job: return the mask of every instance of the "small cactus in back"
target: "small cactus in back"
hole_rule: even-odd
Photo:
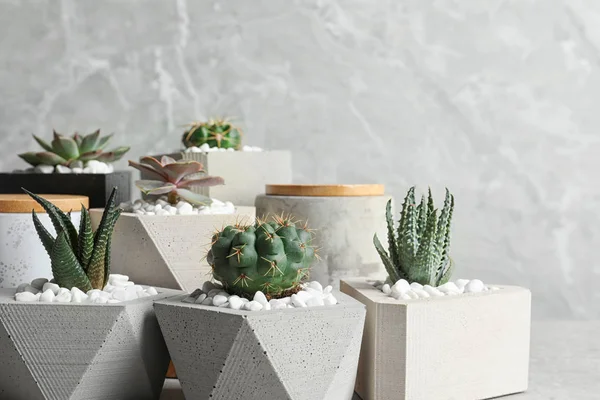
[[[40,152],[30,152],[19,154],[19,157],[34,167],[40,165],[65,166],[69,166],[78,161],[84,164],[89,161],[94,160],[106,163],[110,163],[118,160],[131,148],[127,147],[121,147],[108,151],[104,151],[104,149],[113,135],[100,137],[100,131],[98,130],[88,135],[82,136],[77,133],[70,137],[59,134],[54,131],[54,138],[50,144],[33,134],[35,141],[46,151]]]
[[[241,129],[235,126],[226,119],[212,119],[207,122],[196,122],[191,124],[189,129],[184,132],[182,139],[183,144],[186,148],[193,147],[199,147],[204,144],[208,144],[211,147],[240,149],[242,142],[242,134]]]
[[[212,198],[192,192],[189,188],[196,187],[205,187],[225,184],[221,177],[205,176],[196,177],[198,173],[203,173],[204,171],[202,163],[195,161],[179,161],[167,156],[163,156],[160,161],[150,156],[146,156],[141,159],[139,164],[130,160],[128,165],[154,178],[150,180],[140,180],[135,182],[136,186],[145,194],[150,195],[156,195],[167,194],[169,203],[176,204],[181,198],[192,204],[201,205],[212,204]]]
[[[213,278],[221,282],[226,292],[251,299],[257,291],[262,291],[268,298],[276,298],[288,296],[300,290],[300,286],[309,275],[310,267],[316,256],[314,247],[311,246],[312,232],[307,226],[297,227],[293,220],[281,216],[267,222],[258,219],[253,225],[237,224],[216,232],[212,239],[212,245],[207,255],[207,261],[211,265]]]
[[[391,200],[387,202],[386,214],[389,254],[383,247],[376,234],[373,239],[374,243],[389,276],[389,280],[392,284],[401,279],[405,279],[409,282],[417,282],[423,285],[439,286],[447,282],[453,271],[453,262],[449,255],[451,222],[454,206],[454,198],[447,189],[443,209],[439,212],[434,206],[431,189],[427,199],[423,195],[419,204],[415,203],[415,188],[412,186],[404,200],[398,227],[394,226],[391,208]]]
[[[117,220],[121,214],[121,210],[115,206],[116,187],[114,188],[104,211],[98,228],[94,234],[92,230],[90,215],[87,209],[82,205],[81,212],[81,220],[78,232],[71,221],[70,217],[47,200],[24,189],[23,190],[42,206],[47,213],[58,235],[54,238],[40,221],[35,211],[32,211],[33,223],[40,239],[51,260],[51,267],[55,283],[62,287],[70,289],[76,287],[85,292],[94,289],[103,289],[106,285],[110,272],[110,249],[112,233]]]

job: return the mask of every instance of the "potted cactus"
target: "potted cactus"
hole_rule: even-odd
[[[200,162],[205,166],[208,173],[223,177],[228,184],[224,186],[198,186],[191,190],[195,192],[209,197],[227,199],[237,205],[246,206],[254,206],[255,197],[263,193],[265,184],[290,184],[292,179],[291,156],[290,151],[278,150],[263,150],[257,147],[242,145],[242,129],[227,119],[210,119],[206,122],[195,122],[188,125],[182,136],[183,149],[167,155],[177,160],[192,160]],[[142,171],[142,179],[149,178],[146,173]],[[159,155],[154,157],[158,159],[163,155]]]
[[[388,276],[386,280],[373,282],[363,278],[346,279],[341,281],[341,290],[367,306],[367,316],[356,387],[356,391],[364,400],[445,399],[485,399],[523,391],[527,389],[529,348],[531,295],[527,289],[510,286],[488,286],[478,279],[450,281],[454,267],[450,254],[450,232],[455,200],[448,190],[441,210],[436,210],[431,192],[416,203],[414,186],[405,197],[398,224],[394,225],[391,201],[387,203],[386,212],[388,250],[384,248],[376,234],[373,240],[375,248],[380,255]]]
[[[124,211],[116,225],[112,245],[112,258],[115,272],[130,276],[133,280],[147,284],[176,289],[191,290],[204,281],[210,269],[204,258],[207,243],[198,240],[199,237],[208,237],[217,226],[222,226],[255,217],[255,209],[251,207],[236,207],[232,202],[222,202],[204,195],[190,191],[195,187],[209,187],[225,184],[223,178],[207,175],[201,163],[190,160],[177,161],[168,156],[163,156],[160,160],[150,157],[143,157],[140,162],[129,161],[130,166],[143,172],[150,179],[143,179],[134,183],[144,193],[150,196],[144,200],[122,203],[120,206]],[[91,210],[92,221],[95,226],[101,222],[102,209]]]
[[[120,147],[110,150],[105,150],[113,135],[101,136],[99,130],[87,135],[80,135],[76,133],[70,137],[53,131],[53,140],[49,143],[37,136],[32,135],[36,142],[42,147],[43,151],[22,153],[18,156],[32,167],[25,170],[17,170],[7,173],[0,173],[0,193],[19,193],[21,187],[27,187],[36,193],[55,194],[76,194],[88,196],[91,207],[103,207],[107,202],[113,187],[119,187],[117,203],[130,200],[131,173],[126,171],[115,171],[111,163],[118,160],[128,151],[130,147]]]
[[[12,289],[0,289],[0,351],[2,358],[0,369],[0,399],[88,399],[92,391],[95,398],[118,399],[138,398],[151,399],[159,397],[168,363],[168,353],[153,311],[153,301],[171,296],[180,292],[136,285],[125,276],[110,274],[110,236],[121,211],[115,205],[116,190],[113,191],[98,228],[93,232],[88,211],[82,207],[79,231],[75,228],[68,216],[47,200],[28,192],[47,212],[57,234],[53,236],[33,212],[33,223],[43,245],[51,259],[53,280],[39,279]],[[134,378],[137,385],[130,385]]]
[[[312,244],[313,232],[305,225],[297,225],[292,219],[281,216],[270,221],[258,220],[250,224],[236,224],[217,231],[212,237],[212,245],[207,255],[214,279],[192,293],[156,302],[155,310],[186,398],[195,399],[220,398],[267,399],[311,399],[346,400],[352,398],[365,315],[364,306],[354,299],[315,281],[308,282],[311,266],[316,257]]]

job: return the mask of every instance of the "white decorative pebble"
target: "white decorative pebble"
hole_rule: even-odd
[[[454,283],[460,288],[464,288],[469,282],[469,280],[465,279],[459,279]]]
[[[152,296],[158,295],[158,291],[154,287],[150,287],[146,289],[146,293]]]
[[[228,302],[228,297],[221,295],[215,295],[213,299],[213,305],[216,306],[220,306]]]
[[[398,293],[400,294],[405,293],[410,290],[411,290],[411,285],[404,279],[400,279],[393,285],[392,290],[393,293]]]
[[[234,309],[239,310],[242,306],[245,303],[237,296],[231,296],[229,299],[229,304],[231,309]]]
[[[384,294],[388,295],[392,293],[392,290],[389,284],[384,284],[381,289],[381,290]]]
[[[324,301],[322,297],[313,297],[309,299],[308,299],[306,303],[307,306],[309,307],[318,306],[322,306],[324,305]]]
[[[459,289],[457,285],[453,282],[448,282],[444,284],[437,287],[437,289],[444,293],[461,293],[461,289]]]
[[[17,293],[16,292],[15,297],[16,301],[27,302],[31,302],[38,301],[38,297],[34,294],[30,292],[26,291],[23,292]]]
[[[444,296],[444,293],[437,289],[429,285],[424,285],[423,290],[429,294],[430,296],[439,297]]]
[[[337,299],[331,293],[326,296],[325,296],[323,300],[325,305],[333,305],[337,304]]]
[[[419,295],[413,290],[411,290],[405,293],[410,299],[418,299],[419,297]],[[420,290],[422,289],[418,289],[416,290]]]
[[[268,301],[265,295],[262,291],[257,291],[254,296],[253,299],[253,300],[258,302],[264,306],[266,304],[268,304]]]
[[[70,292],[59,292],[58,296],[57,294],[54,300],[56,302],[62,302],[66,303],[71,302],[72,298],[72,296]]]
[[[263,309],[263,304],[259,303],[261,302],[255,301],[254,300],[249,302],[248,302],[246,306],[245,307],[250,311],[259,311]]]
[[[331,293],[333,288],[331,287],[333,286],[329,285],[327,286],[323,289],[323,293],[326,294]]]
[[[322,293],[323,292],[323,288],[321,284],[317,281],[310,281],[306,286],[306,287],[311,288],[317,290]]]
[[[297,307],[303,307],[301,308],[307,307],[307,305],[304,300],[302,300],[300,296],[297,295],[299,294],[293,294],[291,297],[291,301],[294,306]],[[298,292],[301,293],[303,292]]]
[[[48,282],[44,284],[42,290],[43,291],[51,290],[55,296],[56,295],[57,295],[59,291],[60,288],[58,284]]]
[[[53,302],[55,296],[54,292],[50,289],[46,289],[41,295],[39,299],[40,302]]]
[[[470,281],[465,285],[464,290],[465,293],[476,293],[481,292],[483,291],[485,286],[484,285],[482,281],[477,279],[475,279]]]
[[[422,289],[423,285],[419,284],[421,283],[416,282],[412,282],[411,284],[410,282],[410,288],[413,290],[418,289]]]

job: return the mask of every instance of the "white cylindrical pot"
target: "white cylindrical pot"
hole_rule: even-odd
[[[0,288],[13,288],[37,278],[52,278],[50,259],[41,242],[34,227],[32,217],[32,211],[34,208],[40,220],[54,237],[55,232],[49,217],[39,205],[27,195],[15,194],[0,195]],[[79,227],[81,204],[88,208],[88,198],[84,196],[68,195],[41,195],[65,212],[71,211],[71,218],[76,227]]]
[[[290,214],[298,220],[308,223],[309,228],[314,229],[314,237],[312,245],[317,248],[320,260],[316,260],[311,271],[310,279],[339,288],[340,279],[360,276],[381,279],[385,278],[385,270],[378,254],[373,245],[373,236],[376,232],[380,238],[385,238],[387,233],[385,214],[386,203],[391,197],[384,195],[383,185],[267,185],[267,194],[258,196],[256,200],[256,210],[259,217],[270,215]]]

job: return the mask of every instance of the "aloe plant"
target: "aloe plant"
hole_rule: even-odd
[[[424,285],[438,286],[447,282],[452,274],[454,264],[449,255],[451,222],[454,206],[454,196],[446,189],[445,201],[442,209],[439,213],[435,208],[432,194],[430,189],[427,200],[423,195],[419,204],[415,204],[415,187],[411,187],[404,200],[398,226],[394,226],[391,207],[391,200],[387,202],[386,211],[388,246],[389,253],[384,248],[376,234],[373,239],[376,249],[380,256],[392,283],[402,279],[412,282],[417,282]]]
[[[114,188],[103,213],[101,221],[96,232],[92,231],[91,221],[89,212],[82,204],[79,232],[71,221],[70,216],[45,199],[24,189],[23,190],[42,206],[47,213],[57,233],[56,237],[53,237],[40,221],[35,211],[32,211],[33,222],[38,235],[51,260],[51,266],[54,279],[59,286],[67,288],[76,287],[85,292],[94,289],[103,289],[107,282],[110,272],[110,246],[113,229],[122,211],[116,207],[115,202],[116,188]]]
[[[128,147],[121,147],[108,151],[104,151],[104,149],[113,135],[100,137],[100,131],[98,130],[88,135],[82,136],[77,133],[70,137],[59,134],[55,131],[53,133],[54,138],[50,144],[33,134],[35,141],[46,151],[40,152],[28,152],[18,156],[34,167],[38,165],[50,165],[54,166],[58,165],[69,166],[78,161],[84,163],[93,160],[109,163],[119,160],[130,148]]]
[[[169,203],[176,204],[180,197],[192,204],[201,205],[211,204],[212,200],[210,197],[195,193],[188,189],[192,187],[205,187],[225,184],[223,178],[210,176],[197,176],[197,174],[205,172],[201,163],[196,161],[179,161],[167,156],[162,156],[161,161],[149,156],[141,158],[140,164],[130,160],[128,165],[148,175],[154,179],[148,180],[140,180],[135,182],[136,186],[145,194],[152,195],[156,195],[167,194]]]

